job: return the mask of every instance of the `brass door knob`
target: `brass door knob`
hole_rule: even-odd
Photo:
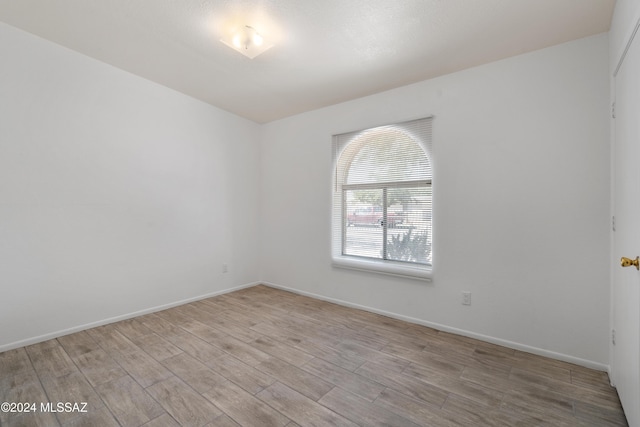
[[[631,259],[624,257],[621,258],[621,265],[622,267],[626,267],[635,266],[637,270],[640,270],[640,257],[637,256],[635,259]]]

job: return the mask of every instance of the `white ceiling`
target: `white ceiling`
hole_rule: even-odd
[[[615,0],[0,0],[0,20],[77,51],[259,123],[263,123],[526,52],[608,31]],[[238,25],[251,25],[276,46],[254,59],[248,59],[219,41],[225,32]]]

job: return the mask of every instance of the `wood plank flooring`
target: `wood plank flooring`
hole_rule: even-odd
[[[510,349],[263,286],[258,286],[1,353],[0,358],[0,402],[36,403],[35,413],[0,412],[0,426],[392,426],[626,426],[626,421],[615,390],[608,384],[608,374]],[[42,411],[42,403],[87,403],[86,412]]]

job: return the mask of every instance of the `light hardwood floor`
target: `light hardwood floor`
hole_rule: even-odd
[[[0,426],[204,426],[460,426],[576,426],[612,426],[627,425],[615,390],[609,386],[606,373],[510,349],[263,286],[258,286],[28,346],[0,354],[0,402],[36,402],[37,413],[0,413]],[[51,402],[87,403],[86,412],[42,412],[41,404]]]

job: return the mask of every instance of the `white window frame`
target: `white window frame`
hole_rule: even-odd
[[[332,229],[332,265],[337,267],[431,281],[433,276],[433,265],[405,262],[363,257],[350,255],[344,255],[345,234],[347,217],[344,196],[347,190],[362,189],[382,189],[386,194],[386,189],[391,188],[428,186],[433,190],[432,179],[383,183],[343,184],[344,177],[338,175],[339,162],[345,149],[364,132],[374,129],[376,127],[340,135],[333,135],[333,178]],[[428,132],[424,135],[417,135],[411,125],[414,121],[404,122],[385,126],[402,130],[410,134],[423,150],[431,164],[433,175],[433,159],[431,151],[431,124],[433,116],[418,120],[428,121]],[[386,217],[386,203],[383,203],[383,217]],[[383,235],[383,249],[386,244],[386,235]],[[433,249],[433,232],[431,238]],[[383,227],[385,234],[387,227]]]

